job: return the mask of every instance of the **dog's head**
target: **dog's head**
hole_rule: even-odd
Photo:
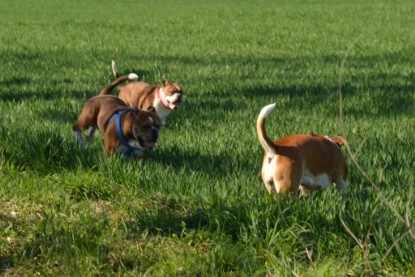
[[[162,89],[166,102],[167,106],[171,109],[173,110],[178,109],[184,97],[184,93],[179,83],[175,82],[171,83],[167,80],[163,80],[162,85],[163,83]]]
[[[132,132],[134,139],[138,141],[140,148],[145,148],[152,149],[155,147],[159,137],[161,122],[155,111],[156,111],[154,107],[150,107],[149,110],[136,110],[132,111],[132,116],[133,120],[132,125]]]

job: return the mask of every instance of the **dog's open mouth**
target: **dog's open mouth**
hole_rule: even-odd
[[[156,147],[156,142],[144,142],[144,146],[147,148],[152,149]]]
[[[141,148],[143,148],[152,149],[156,147],[157,141],[145,141],[141,138],[139,138],[139,144]]]
[[[179,108],[180,104],[180,101],[176,101],[178,102],[170,102],[170,108],[175,110]]]
[[[179,108],[181,101],[182,96],[179,94],[175,94],[175,95],[167,97],[167,102],[170,109],[175,110]]]

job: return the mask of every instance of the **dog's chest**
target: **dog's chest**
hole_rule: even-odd
[[[158,99],[159,98],[155,98],[153,105],[155,107],[157,116],[159,117],[163,124],[164,124],[167,117],[170,114],[171,110],[170,109],[166,109],[160,102]]]
[[[138,141],[136,140],[129,140],[128,143],[131,147],[135,148],[132,152],[131,154],[141,158],[144,154],[143,150],[140,149],[141,147]],[[129,150],[126,145],[121,144],[117,147],[116,152],[117,153],[125,154]]]

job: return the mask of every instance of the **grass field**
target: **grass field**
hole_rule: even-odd
[[[412,191],[415,183],[415,2],[411,1],[250,1],[117,1],[1,0],[0,5],[0,197],[0,275],[10,276],[53,275],[76,276],[105,275],[192,276],[306,276],[415,275],[415,241],[408,234],[408,229],[352,163],[350,154],[345,151],[350,169],[348,193],[343,198],[334,187],[307,197],[268,196],[260,177],[262,150],[256,137],[255,121],[262,106],[274,102],[278,104],[267,123],[268,134],[274,138],[294,133],[316,133],[346,136],[359,164],[405,221],[415,225]],[[164,78],[180,82],[186,94],[183,106],[169,118],[155,151],[147,152],[142,161],[120,160],[120,156],[104,157],[102,135],[96,134],[93,143],[84,150],[76,146],[71,129],[84,102],[112,80],[110,65],[112,59],[116,59],[120,73],[136,72],[145,81],[157,84]],[[341,77],[344,125],[339,124],[339,72],[342,58],[348,54]]]

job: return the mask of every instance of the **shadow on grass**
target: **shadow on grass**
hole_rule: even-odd
[[[294,80],[292,84],[285,87],[265,86],[259,86],[251,88],[244,88],[226,96],[217,90],[205,97],[198,97],[199,101],[192,100],[191,95],[186,106],[187,114],[197,118],[202,125],[212,120],[220,122],[227,112],[245,109],[262,98],[276,101],[278,96],[289,96],[291,100],[284,103],[286,109],[297,109],[301,110],[309,108],[318,109],[323,103],[332,102],[333,107],[337,108],[337,83],[329,87],[317,84],[311,84],[304,86],[296,86]],[[354,98],[354,104],[358,101],[359,105],[344,106],[344,114],[358,117],[369,116],[376,117],[395,116],[401,114],[414,114],[415,100],[411,96],[415,89],[415,85],[411,80],[415,78],[415,73],[406,74],[402,73],[385,74],[376,72],[371,75],[354,77],[343,84],[344,101],[348,101],[348,97]],[[64,147],[68,142],[61,134],[56,134],[51,131],[36,131],[29,135],[24,132],[9,137],[9,145],[14,149],[5,149],[5,156],[21,165],[28,164],[38,165],[43,162],[46,168],[51,164],[57,167],[71,168],[80,166],[78,162],[74,162],[72,156],[77,154],[73,147]],[[227,174],[229,168],[234,168],[235,162],[240,170],[246,170],[252,167],[245,161],[235,161],[232,156],[225,153],[217,154],[202,154],[197,150],[185,152],[177,146],[163,151],[158,150],[157,155],[150,155],[149,160],[178,169],[210,173]],[[152,64],[156,61],[167,67],[178,62],[186,64],[205,66],[224,66],[228,64],[241,65],[254,63],[258,65],[272,67],[280,66],[298,70],[298,66],[310,63],[315,63],[316,59],[309,57],[266,57],[254,58],[236,55],[206,57],[185,55],[181,56],[137,56],[132,58],[143,64]],[[33,84],[39,85],[43,80],[33,80],[27,77],[13,77],[0,82],[0,101],[16,102],[37,99],[43,99],[48,101],[65,98],[78,100],[82,102],[99,92],[81,91],[66,89],[60,92],[51,88],[55,86],[70,85],[73,81],[65,77],[53,80],[45,80],[52,85],[44,90],[22,89]],[[45,119],[61,123],[74,122],[79,112],[64,108],[53,106],[50,110],[41,110],[38,114],[39,119]],[[399,53],[391,53],[380,56],[349,57],[348,64],[354,68],[367,67],[372,64],[383,64],[393,62]],[[330,55],[321,57],[318,62],[323,61],[331,65],[339,63],[340,57]],[[364,90],[378,90],[376,94],[367,96],[361,95],[359,84],[364,86]],[[154,72],[137,69],[129,70],[122,69],[120,72],[134,71],[141,75],[154,75]],[[209,76],[210,80],[224,82],[223,76]],[[179,111],[177,118],[181,120],[186,120],[186,115]],[[86,158],[87,162],[82,162],[82,166],[89,167],[93,162]],[[70,67],[76,68],[80,66],[70,59]],[[28,55],[39,60],[39,54]],[[75,57],[79,56],[83,53],[74,53]],[[363,84],[361,78],[368,78]],[[107,66],[110,72],[110,59]],[[39,53],[42,57],[47,53]],[[82,159],[89,156],[83,154]],[[107,80],[113,80],[111,75]],[[257,114],[252,119],[254,123]],[[254,109],[259,111],[260,107]],[[7,134],[2,134],[2,138]]]
[[[321,201],[321,195],[317,194],[310,199],[286,197],[286,195],[270,196],[265,199],[244,198],[244,201],[236,203],[225,203],[224,199],[213,196],[211,206],[204,208],[198,202],[191,203],[184,198],[170,196],[158,197],[156,201],[152,200],[140,207],[130,210],[130,220],[126,222],[127,228],[137,235],[147,230],[150,234],[168,236],[175,235],[179,237],[192,232],[206,231],[212,233],[216,232],[227,236],[234,241],[241,240],[241,236],[248,235],[263,242],[271,234],[277,234],[281,237],[286,235],[289,240],[293,240],[293,244],[307,241],[323,241],[330,244],[330,239],[324,235],[324,230],[336,233],[343,233],[342,227],[336,219],[310,208],[314,206],[310,201]],[[302,233],[303,241],[299,242],[297,236],[290,233],[294,228]],[[318,234],[314,233],[313,223],[320,227]]]
[[[130,216],[131,220],[126,222],[126,226],[134,233],[138,234],[145,230],[154,235],[158,235],[169,236],[174,234],[180,237],[186,232],[196,232],[202,230],[213,232],[218,231],[230,236],[236,240],[239,236],[241,226],[250,224],[249,210],[246,205],[241,204],[233,207],[224,204],[218,197],[210,208],[202,208],[196,203],[191,203],[184,198],[169,196],[157,196],[157,199],[152,199],[146,204],[141,207],[130,210]]]
[[[169,148],[159,149],[154,152],[145,153],[146,162],[154,162],[159,164],[164,168],[172,168],[178,171],[183,170],[189,174],[196,172],[207,174],[212,174],[220,176],[226,176],[241,171],[245,172],[248,171],[252,171],[252,164],[245,159],[243,160],[238,159],[234,156],[225,152],[206,154],[197,149],[189,150],[184,150],[177,146],[173,146]],[[257,156],[260,157],[262,153]]]
[[[4,159],[18,168],[23,169],[27,168],[36,169],[37,174],[46,175],[64,170],[73,170],[81,168],[90,169],[96,169],[104,156],[101,144],[99,148],[90,144],[85,147],[81,148],[76,144],[73,137],[66,137],[66,134],[53,132],[52,130],[35,130],[28,136],[26,132],[8,131],[4,128],[0,128],[0,135],[4,140],[4,146],[0,145],[0,149],[3,149],[3,153]],[[252,168],[246,160],[237,160],[231,156],[225,153],[211,154],[203,154],[198,150],[186,151],[176,146],[170,148],[159,149],[156,151],[146,151],[144,157],[144,162],[149,163],[156,163],[165,168],[170,167],[176,170],[183,170],[190,174],[194,172],[200,172],[207,174],[229,175],[229,170],[251,170]],[[120,163],[116,168],[123,166]]]
[[[221,92],[217,89],[203,97],[198,96],[195,101],[189,92],[185,103],[187,111],[191,114],[197,114],[200,110],[215,111],[237,110],[248,105],[246,100],[255,102],[262,98],[277,102],[279,96],[286,96],[291,99],[284,104],[286,109],[317,109],[331,102],[334,109],[338,106],[337,94],[338,86],[335,74],[332,85],[319,84],[311,79],[302,84],[296,84],[295,79],[305,65],[324,65],[336,68],[340,62],[340,56],[332,55],[317,57],[302,56],[296,57],[273,56],[261,57],[255,57],[239,55],[221,55],[201,56],[187,54],[183,55],[141,56],[131,55],[130,60],[136,60],[146,66],[125,69],[121,60],[116,62],[120,73],[136,72],[141,78],[145,77],[150,82],[169,69],[169,64],[197,65],[203,67],[214,66],[220,68],[228,65],[283,69],[289,82],[286,86],[276,86],[268,81],[264,82],[264,86],[245,87],[239,80],[229,80],[229,76],[204,76],[200,83],[227,83],[232,88],[232,82],[237,82],[238,91]],[[356,117],[386,117],[402,114],[414,113],[415,100],[407,95],[412,95],[415,90],[415,85],[412,81],[415,77],[414,73],[395,72],[387,73],[377,71],[375,67],[381,65],[396,63],[396,57],[405,57],[407,49],[402,53],[386,53],[382,55],[374,55],[349,57],[347,68],[358,68],[357,75],[348,76],[346,71],[342,90],[345,103],[344,114]],[[31,100],[40,100],[51,101],[59,99],[75,99],[81,103],[98,93],[105,84],[98,85],[96,91],[70,89],[75,81],[65,76],[50,79],[46,71],[43,79],[32,79],[28,77],[13,77],[0,81],[0,101],[9,102],[21,102]],[[53,121],[64,122],[76,120],[77,111],[61,111],[60,107],[54,107],[54,111],[42,112],[40,116]],[[80,52],[61,62],[69,69],[88,68],[87,60],[81,58],[84,53]],[[25,53],[24,58],[43,60],[49,53],[41,52],[39,53]],[[112,79],[110,64],[110,58],[105,74],[109,83]],[[155,64],[160,64],[162,68],[144,69]],[[352,100],[361,104],[348,106],[347,102]],[[16,53],[16,57],[10,59],[21,59],[21,53]],[[103,52],[102,56],[113,56],[108,52]],[[326,77],[333,78],[332,73],[327,73]],[[369,95],[370,90],[379,93]],[[325,77],[319,77],[323,83]],[[185,80],[178,80],[185,84]],[[261,83],[260,79],[254,83]],[[155,85],[162,80],[157,80]]]
[[[8,256],[0,256],[0,273],[1,273],[14,266],[12,257]]]
[[[17,88],[7,90],[3,89],[0,90],[0,101],[7,102],[11,102],[18,103],[30,100],[52,101],[59,99],[76,99],[82,102],[95,95],[89,91],[73,90],[67,90],[63,91],[59,89],[54,90],[50,89],[42,90],[41,92],[37,91],[31,89],[23,91]]]
[[[3,128],[0,128],[0,137],[3,137],[4,146],[0,145],[0,149],[3,149],[3,153],[5,160],[13,164],[16,168],[23,169],[27,168],[32,169],[36,169],[37,173],[41,175],[43,174],[47,175],[53,172],[81,167],[90,168],[95,168],[98,160],[98,153],[91,147],[86,147],[81,150],[72,137],[69,139],[64,136],[64,134],[58,133],[51,130],[35,130],[30,133],[30,136],[24,132],[7,131]]]
[[[76,121],[81,111],[81,107],[78,111],[72,109],[64,108],[62,108],[54,106],[55,107],[50,107],[46,110],[42,110],[40,111],[35,115],[37,120],[40,122],[48,121],[53,122],[58,122],[62,124],[66,124],[69,123],[70,125],[69,129],[71,129],[73,125]]]
[[[99,93],[101,89],[111,82],[114,78],[111,74],[106,79],[108,83],[102,83],[101,86],[97,86],[95,92],[93,89],[89,90],[81,90],[71,89],[74,85],[75,81],[64,77],[57,79],[46,80],[32,79],[29,77],[14,77],[0,81],[0,101],[7,102],[14,102],[18,103],[29,100],[38,100],[51,101],[61,99],[75,99],[83,102]],[[149,73],[144,70],[135,70],[130,72],[138,73],[139,77]],[[113,94],[117,95],[119,90],[117,88],[113,90]],[[158,81],[161,85],[162,80]]]

